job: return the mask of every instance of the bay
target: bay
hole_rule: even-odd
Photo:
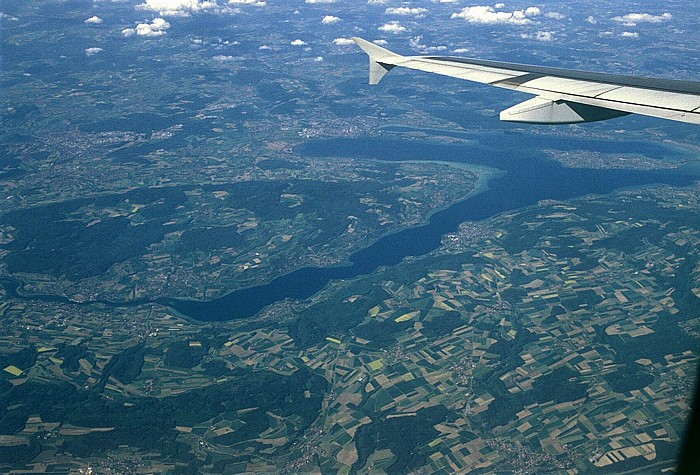
[[[321,290],[332,280],[352,278],[370,273],[382,266],[396,265],[406,257],[425,255],[438,247],[444,234],[455,231],[462,222],[482,220],[503,212],[529,206],[546,199],[564,200],[591,194],[606,194],[622,188],[656,184],[688,186],[700,177],[697,172],[689,169],[655,171],[576,169],[566,168],[546,158],[540,150],[547,148],[564,151],[583,150],[604,153],[639,153],[659,160],[675,152],[670,148],[645,142],[606,141],[533,137],[523,134],[475,135],[477,140],[468,144],[447,144],[426,140],[404,140],[396,138],[349,138],[309,141],[295,151],[307,157],[327,157],[329,161],[357,158],[397,161],[436,160],[491,167],[506,172],[489,182],[488,189],[433,214],[427,224],[403,230],[384,236],[369,246],[351,255],[348,265],[322,268],[306,267],[277,278],[266,284],[238,290],[211,301],[161,299],[157,302],[169,306],[184,316],[201,321],[226,321],[252,317],[269,305],[285,299],[307,299]]]

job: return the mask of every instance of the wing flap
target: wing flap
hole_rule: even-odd
[[[627,87],[620,87],[598,96],[596,98],[618,102],[623,102],[645,106],[689,112],[700,107],[700,96],[690,97],[686,94],[682,94],[665,91],[659,91]]]
[[[605,99],[580,97],[581,96],[568,97],[562,94],[561,99],[602,108],[614,109],[632,114],[644,115],[677,121],[700,125],[700,112],[687,112],[644,105],[620,102],[616,102]]]
[[[564,78],[546,76],[531,80],[520,85],[517,89],[527,92],[538,94],[545,92],[551,92],[570,95],[579,95],[587,97],[595,97],[620,87],[616,85],[608,84],[584,82],[576,80]]]

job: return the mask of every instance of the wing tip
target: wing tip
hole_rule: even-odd
[[[402,57],[402,56],[362,38],[358,37],[352,37],[351,39],[369,56],[369,85],[377,85],[381,80],[395,65],[387,63]]]

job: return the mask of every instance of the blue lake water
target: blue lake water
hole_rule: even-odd
[[[121,307],[129,307],[151,303],[166,305],[186,317],[201,321],[227,321],[252,317],[268,305],[287,299],[306,299],[323,289],[331,280],[351,278],[371,273],[381,266],[395,265],[408,256],[424,255],[440,246],[442,235],[457,230],[461,222],[482,220],[503,212],[533,205],[544,199],[562,200],[590,194],[606,194],[621,188],[657,184],[687,186],[700,179],[697,168],[657,171],[567,169],[548,159],[534,149],[583,150],[605,153],[637,153],[659,159],[678,153],[666,147],[642,142],[619,142],[544,138],[515,134],[478,134],[470,144],[447,145],[443,143],[419,140],[401,140],[397,138],[363,138],[310,141],[297,149],[298,153],[310,157],[326,157],[330,160],[343,160],[347,158],[362,158],[392,161],[418,161],[435,160],[491,167],[505,172],[489,181],[488,189],[432,214],[427,224],[399,231],[381,238],[350,256],[348,265],[324,268],[306,267],[277,278],[266,284],[238,290],[212,301],[200,301],[166,298],[153,301],[141,300],[124,303],[101,301],[85,303]],[[6,292],[14,298],[76,304],[65,297],[49,295],[27,295],[21,292],[22,282],[7,278],[0,281]],[[454,133],[462,138],[470,138],[469,134]]]
[[[542,153],[534,150],[551,149],[564,151],[583,150],[605,153],[637,153],[658,159],[671,155],[673,151],[660,145],[638,142],[559,139],[521,134],[478,134],[473,145],[448,145],[435,142],[386,138],[367,138],[337,139],[307,142],[295,151],[309,157],[326,157],[330,160],[342,160],[347,157],[386,160],[437,160],[493,167],[507,172],[489,182],[489,189],[433,214],[428,224],[400,231],[383,237],[370,246],[350,255],[350,265],[325,268],[303,268],[275,279],[267,284],[235,291],[223,297],[208,302],[162,299],[157,302],[170,306],[184,316],[201,321],[225,321],[251,317],[270,304],[286,299],[307,299],[322,289],[332,280],[349,278],[371,273],[379,267],[395,265],[408,256],[424,255],[440,246],[442,235],[457,230],[460,223],[469,220],[482,220],[502,212],[532,205],[543,199],[567,199],[589,194],[605,194],[621,188],[652,184],[689,185],[700,178],[699,173],[688,170],[650,171],[567,169],[545,158]]]

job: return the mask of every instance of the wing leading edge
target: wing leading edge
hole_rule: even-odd
[[[404,67],[533,94],[538,96],[500,112],[500,119],[504,121],[544,124],[568,124],[604,120],[633,113],[700,125],[700,82],[636,77],[482,60],[434,56],[402,56],[361,38],[353,38],[356,44],[368,54],[370,66],[369,84],[376,85],[393,67]]]

